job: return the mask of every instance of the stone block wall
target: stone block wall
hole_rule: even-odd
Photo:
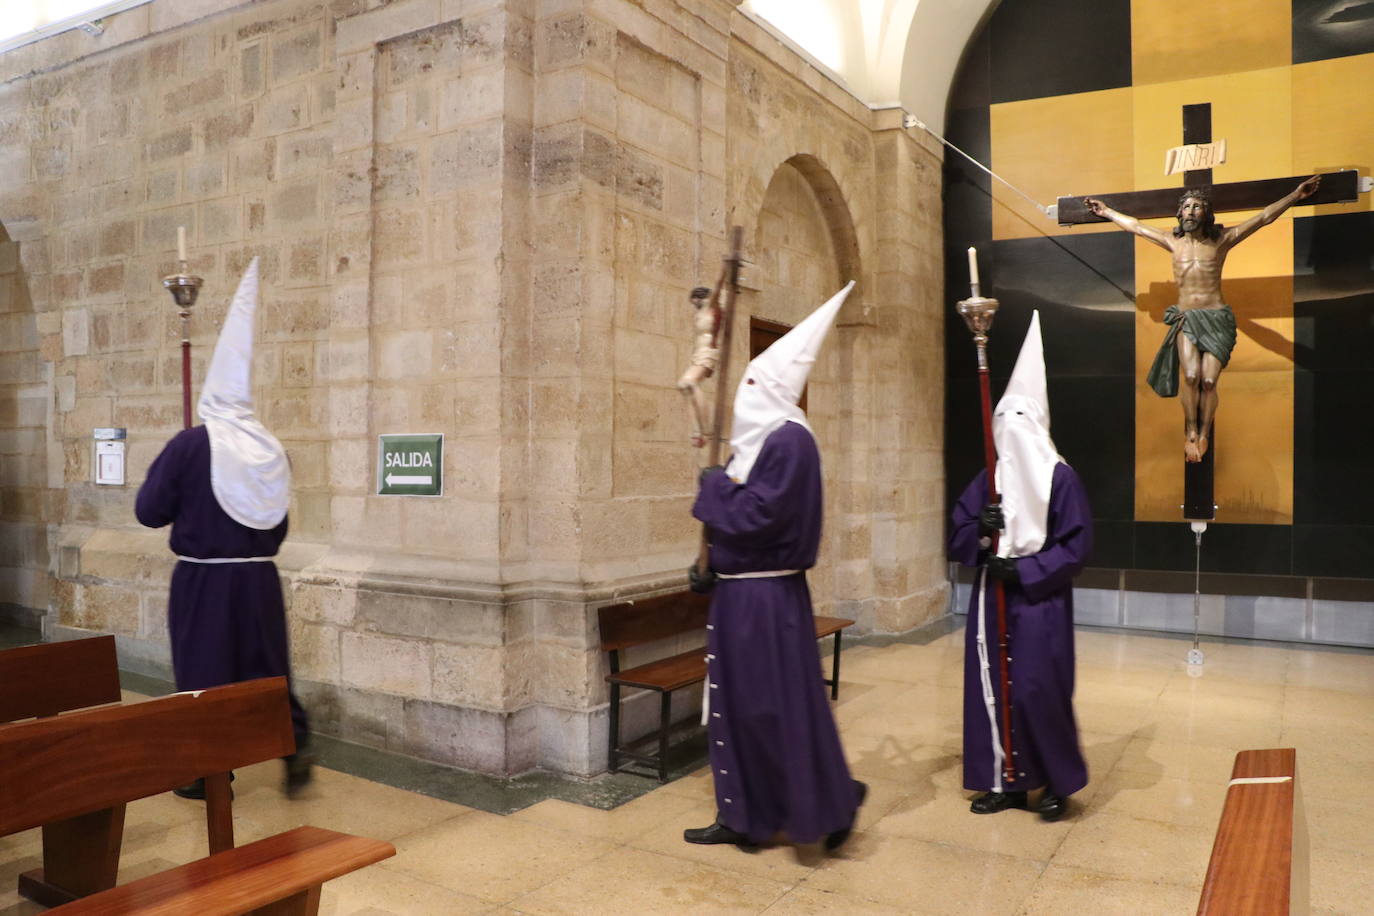
[[[173,269],[175,227],[189,227],[192,271],[206,278],[191,324],[197,385],[237,278],[251,256],[263,260],[255,378],[257,412],[289,448],[294,472],[291,535],[280,558],[297,682],[320,730],[379,747],[500,774],[541,767],[585,775],[605,766],[606,696],[594,609],[606,603],[680,588],[700,531],[689,515],[696,477],[685,408],[673,386],[689,355],[692,286],[715,281],[730,225],[744,225],[747,257],[735,366],[743,366],[751,314],[793,324],[852,276],[860,281],[815,373],[809,401],[826,464],[827,529],[814,584],[819,608],[853,615],[864,631],[903,632],[943,612],[940,322],[939,150],[901,128],[900,112],[872,111],[721,0],[264,0],[247,4],[157,0],[109,18],[103,37],[67,33],[0,56],[0,129],[8,159],[0,180],[0,319],[8,333],[0,343],[0,603],[34,609],[52,636],[115,632],[126,666],[166,675],[166,534],[137,527],[131,505],[149,462],[180,423],[180,326],[159,278]],[[376,436],[404,432],[445,434],[444,495],[433,498],[376,496]],[[91,429],[111,425],[129,428],[130,486],[112,489],[91,483]],[[687,637],[640,651],[642,658],[691,648]]]

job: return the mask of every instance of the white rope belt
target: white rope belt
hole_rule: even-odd
[[[229,558],[199,558],[177,555],[177,559],[186,562],[200,564],[227,564],[261,562],[273,562],[275,558],[270,556],[264,557]]]
[[[794,569],[790,570],[756,571],[733,574],[718,573],[717,577],[721,579],[754,579],[784,577],[797,574],[803,570]]]

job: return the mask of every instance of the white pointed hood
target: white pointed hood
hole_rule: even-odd
[[[207,428],[211,449],[211,484],[216,501],[231,518],[247,527],[264,530],[276,527],[286,515],[290,496],[290,469],[284,448],[253,414],[251,382],[254,314],[257,306],[259,281],[258,259],[254,257],[244,273],[224,321],[198,405],[198,413]]]
[[[768,435],[788,421],[796,422],[810,430],[804,412],[797,405],[821,346],[840,308],[856,283],[852,281],[830,299],[751,361],[746,368],[736,393],[731,439],[732,456],[726,469],[729,476],[740,483],[746,481]]]
[[[1001,498],[1006,528],[997,548],[1000,556],[1027,556],[1040,551],[1046,538],[1051,484],[1055,467],[1061,460],[1050,434],[1050,417],[1040,321],[1037,309],[1034,314],[1006,390],[994,411],[993,432],[997,455],[996,486]]]

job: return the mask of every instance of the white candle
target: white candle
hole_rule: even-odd
[[[967,251],[968,257],[970,282],[976,296],[980,285],[978,269],[976,248],[970,246]]]
[[[184,261],[188,260],[187,256],[186,239],[186,231],[184,226],[178,226],[177,231],[177,247],[179,260]]]

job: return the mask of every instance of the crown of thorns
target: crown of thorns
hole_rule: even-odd
[[[1202,202],[1210,214],[1213,208],[1210,194],[1206,189],[1200,188],[1191,188],[1184,191],[1178,201],[1178,207],[1180,210],[1187,199],[1196,199]]]

